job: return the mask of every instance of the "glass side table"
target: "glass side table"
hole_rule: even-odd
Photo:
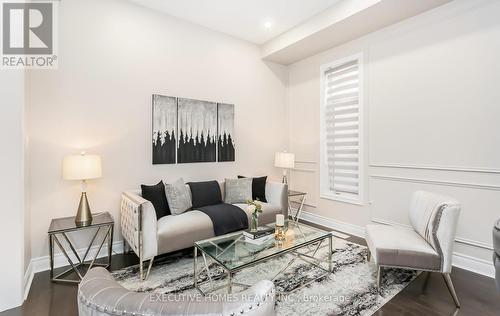
[[[298,224],[299,219],[300,221],[300,216],[302,212],[306,198],[307,194],[306,192],[295,191],[293,190],[289,190],[288,192],[288,196],[289,204],[288,202],[289,213],[292,217],[292,221],[296,224]],[[296,203],[299,203],[299,207],[297,209],[295,213],[295,215],[293,215],[293,210],[291,206],[291,198],[296,198],[296,196],[300,200]]]
[[[93,219],[91,224],[86,226],[77,226],[75,223],[75,217],[69,217],[52,219],[48,232],[49,237],[50,275],[51,282],[73,283],[78,284],[88,270],[95,266],[109,267],[111,263],[114,223],[113,218],[109,212],[98,213],[92,214]],[[74,245],[68,236],[68,233],[78,231],[87,230],[90,229],[96,229],[83,257],[80,257]],[[54,276],[54,256],[55,244],[60,249],[70,265],[70,268]],[[97,263],[95,262],[106,241],[107,241],[107,250],[108,254],[107,263]],[[67,242],[71,251],[78,261],[74,263],[67,251],[61,243],[61,238]],[[100,245],[93,259],[86,262],[87,257],[94,244]],[[72,279],[68,279],[70,272],[74,272],[79,280]],[[100,236],[103,238],[99,243],[98,236],[101,231],[105,232],[104,236]],[[89,268],[85,269],[86,265]]]

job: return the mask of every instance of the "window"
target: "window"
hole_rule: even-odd
[[[363,161],[362,94],[362,56],[358,55],[330,64],[321,67],[321,135],[320,140],[321,154],[320,163],[321,185],[321,197],[335,200],[360,204],[364,202],[364,185],[363,176],[364,172]]]

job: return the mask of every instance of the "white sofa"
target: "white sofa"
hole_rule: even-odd
[[[149,260],[148,275],[155,256],[192,247],[196,241],[214,237],[213,225],[209,216],[199,210],[190,210],[179,215],[168,215],[157,220],[155,211],[151,202],[142,198],[140,189],[127,191],[122,193],[120,222],[124,245],[130,247],[139,257],[141,278],[144,278],[143,269],[143,262]],[[274,182],[266,182],[266,203],[262,203],[264,212],[259,215],[259,224],[268,224],[274,222],[276,214],[280,213],[287,214],[288,206],[288,188],[286,184]],[[234,204],[239,207],[246,211],[246,204]],[[224,198],[224,182],[220,183],[222,195]],[[247,214],[250,224],[250,213]]]

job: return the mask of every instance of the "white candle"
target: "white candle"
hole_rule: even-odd
[[[277,214],[276,217],[276,225],[279,226],[284,226],[284,221],[285,219],[283,214]]]

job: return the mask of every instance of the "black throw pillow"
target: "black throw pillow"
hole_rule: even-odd
[[[252,197],[254,200],[258,200],[262,202],[267,202],[265,192],[266,184],[267,180],[267,176],[262,176],[264,177],[256,177],[252,179]],[[243,176],[238,176],[238,178],[246,178]]]
[[[190,186],[192,201],[192,208],[203,207],[203,206],[214,205],[222,203],[222,196],[219,184],[217,181],[206,181],[204,182],[192,182],[186,183]]]
[[[154,207],[156,213],[157,219],[158,219],[164,216],[171,215],[168,203],[166,197],[165,188],[164,184],[161,180],[158,184],[150,186],[148,185],[141,185],[142,197],[152,203]]]

